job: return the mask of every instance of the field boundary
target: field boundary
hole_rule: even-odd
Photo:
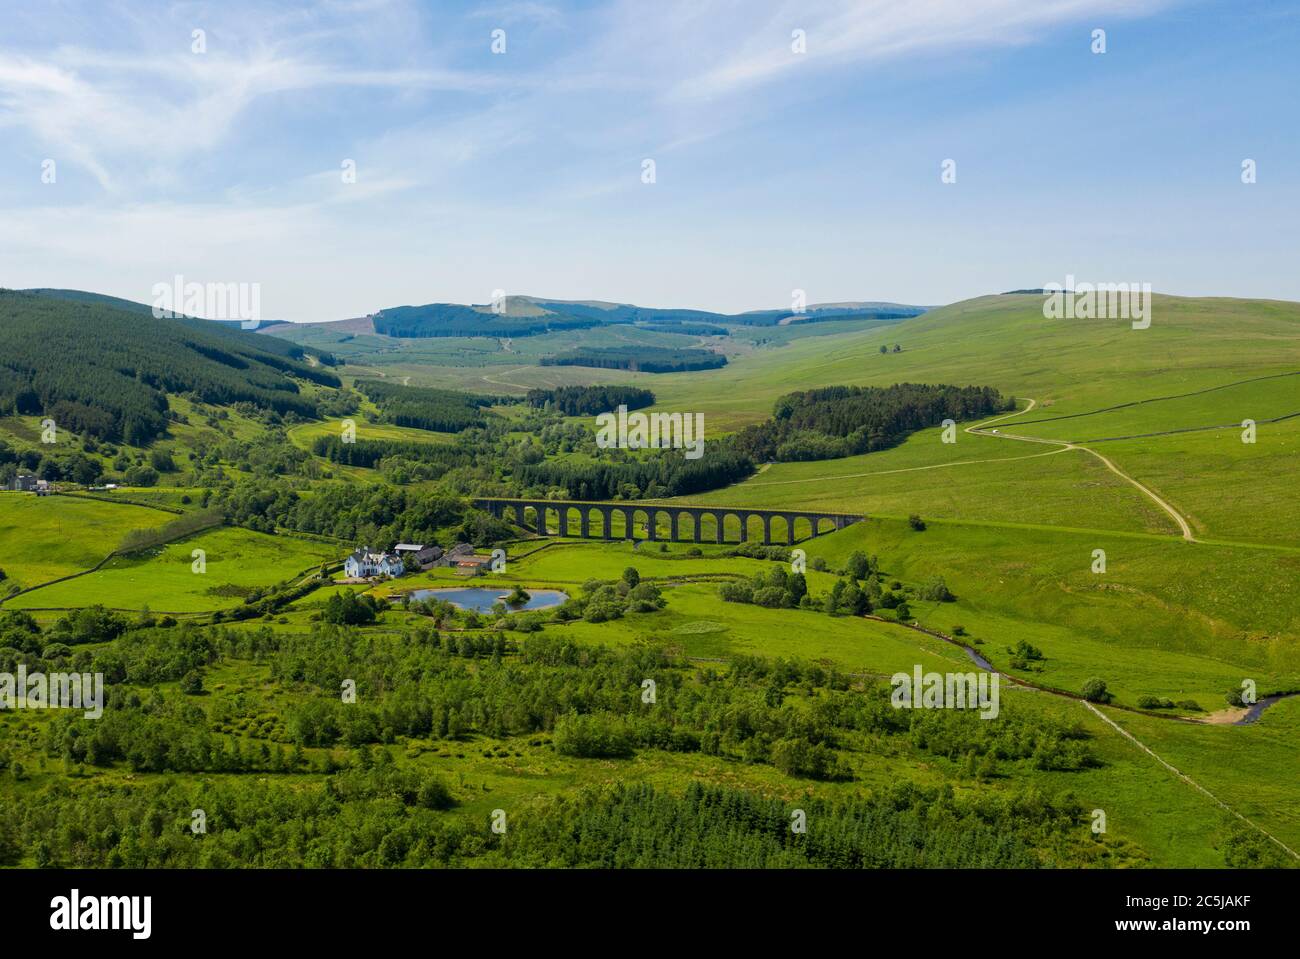
[[[1075,443],[1093,443],[1112,442],[1177,435],[1186,433],[1242,429],[1241,424],[1233,423],[1232,424],[1189,427],[1139,434],[1071,441]],[[1272,424],[1289,420],[1300,416],[1300,411],[1298,411],[1271,418],[1252,421],[1258,424]]]
[[[1285,372],[1249,378],[1189,392],[1149,398],[1116,405],[1086,412],[1022,421],[1026,424],[1051,422],[1091,416],[1144,405],[1196,396],[1251,383],[1295,376],[1300,376],[1300,371]]]
[[[121,497],[99,496],[83,491],[59,491],[56,495],[72,497],[100,502],[135,506],[140,508],[153,509],[175,515],[185,515],[186,511],[178,508]]]
[[[19,596],[38,590],[97,572],[113,559],[141,551],[137,549],[127,551],[115,549],[92,567],[84,570],[19,590],[0,599],[0,605]],[[152,544],[149,549],[170,544],[212,529],[225,527],[225,523],[216,523],[193,530],[188,530],[175,537]],[[72,608],[75,607],[31,608],[46,611]]]

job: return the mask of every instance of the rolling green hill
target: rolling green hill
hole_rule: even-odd
[[[1274,301],[1154,296],[1151,328],[1134,331],[1127,320],[1046,320],[1040,296],[999,294],[960,302],[873,331],[795,341],[777,350],[756,352],[709,376],[667,375],[655,378],[655,391],[664,407],[703,411],[723,431],[765,418],[777,398],[785,393],[832,385],[888,385],[899,382],[989,383],[1008,395],[1036,398],[1044,409],[1060,412],[1085,412],[1120,403],[1220,386],[1251,377],[1300,370],[1300,304]],[[880,346],[902,345],[900,353],[879,353]]]

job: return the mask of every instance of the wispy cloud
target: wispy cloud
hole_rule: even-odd
[[[621,29],[626,45],[639,49],[643,56],[671,58],[680,68],[668,91],[675,97],[702,98],[736,94],[799,70],[822,70],[918,54],[933,54],[956,49],[1030,44],[1048,28],[1085,19],[1145,16],[1170,3],[1165,0],[786,0],[773,4],[756,4],[735,0],[704,5],[683,3],[649,6],[630,0],[621,9]],[[804,53],[795,53],[795,32],[800,30]]]

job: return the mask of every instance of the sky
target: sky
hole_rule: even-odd
[[[323,0],[314,3],[0,2],[0,287],[76,287],[151,303],[156,283],[257,283],[263,318],[323,322],[404,304],[489,301],[495,292],[727,311],[789,307],[796,289],[811,303],[869,299],[935,305],[993,292],[1077,281],[1150,283],[1158,293],[1300,299],[1300,109],[1300,4],[1243,0],[630,0],[626,2]],[[1242,182],[1246,160],[1254,161],[1255,183]]]

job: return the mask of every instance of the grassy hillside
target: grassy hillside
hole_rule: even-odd
[[[870,332],[797,341],[781,349],[759,353],[706,376],[686,374],[659,376],[655,388],[663,407],[704,411],[716,429],[726,430],[763,418],[780,394],[825,385],[887,385],[898,382],[988,383],[1017,397],[1032,397],[1054,412],[1081,412],[1129,401],[1213,387],[1251,377],[1300,370],[1300,305],[1287,302],[1154,296],[1150,329],[1134,331],[1127,320],[1046,320],[1042,314],[1042,296],[1001,294],[964,301]],[[879,347],[901,345],[901,353],[880,354]]]
[[[1068,442],[1095,448],[1122,472],[1167,500],[1203,538],[1283,545],[1300,541],[1300,520],[1284,506],[1288,465],[1294,459],[1300,406],[1300,305],[1282,302],[1154,297],[1151,328],[1134,331],[1126,320],[1045,320],[1038,295],[1003,295],[956,303],[879,331],[798,341],[777,350],[757,352],[709,374],[666,374],[654,380],[659,409],[703,411],[709,436],[761,419],[779,395],[828,383],[883,385],[899,382],[987,383],[1019,399],[1024,414],[997,425],[998,433],[962,433],[946,445],[937,430],[915,435],[904,446],[865,457],[775,466],[721,496],[722,500],[756,506],[783,505],[809,496],[813,502],[897,515],[917,511],[948,518],[1154,532],[1171,530],[1172,517],[1135,486],[1089,453],[1063,448]],[[1240,441],[1245,418],[1258,423],[1254,444]],[[1008,442],[1009,435],[1055,442],[1048,446]],[[903,351],[880,354],[879,346],[896,343]]]

